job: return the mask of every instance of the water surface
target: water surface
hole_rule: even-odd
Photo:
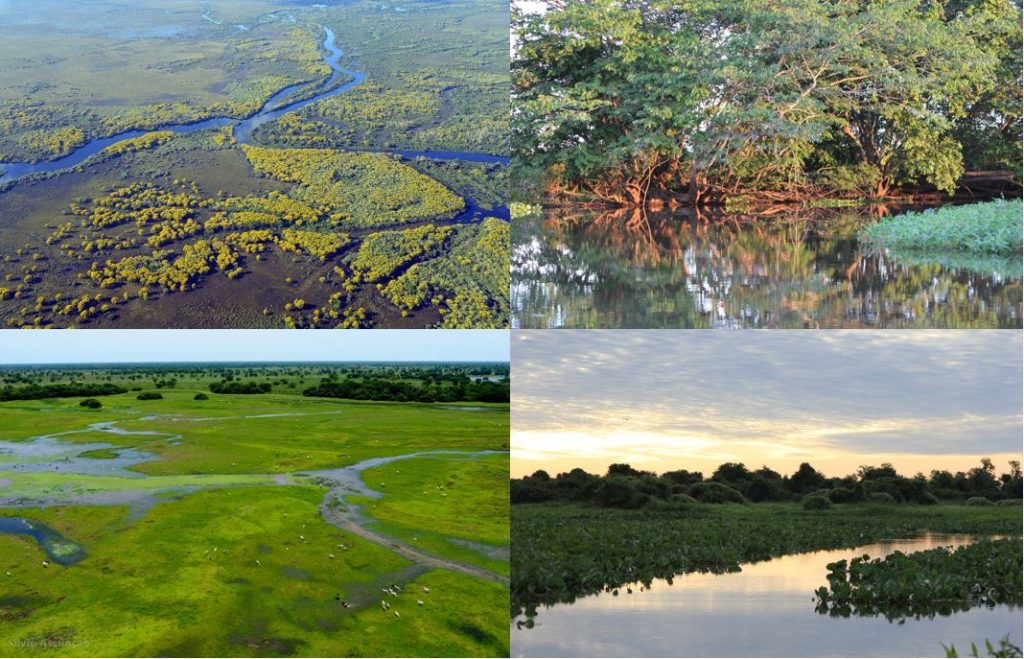
[[[23,518],[9,517],[0,517],[0,533],[15,535],[26,535],[32,537],[43,549],[50,561],[66,566],[79,562],[85,557],[85,552],[79,545],[67,539],[58,532],[39,522]]]
[[[760,563],[743,565],[741,572],[724,574],[685,574],[668,581],[656,579],[648,589],[636,584],[618,589],[618,595],[603,593],[540,609],[530,629],[522,615],[511,622],[512,656],[634,656],[765,656],[945,656],[942,644],[953,644],[963,653],[974,642],[981,645],[986,638],[995,643],[1008,633],[1013,644],[1021,646],[1021,607],[976,608],[947,616],[890,622],[883,617],[833,617],[816,613],[814,590],[827,583],[825,564],[865,554],[880,558],[897,549],[906,553],[947,545],[960,545],[976,540],[972,536],[928,534],[915,539],[890,541],[857,548],[788,555]]]
[[[713,217],[686,212],[643,215],[623,210],[602,213],[564,209],[550,210],[543,218],[517,219],[512,231],[512,296],[513,328],[1022,328],[1021,257],[882,252],[859,243],[855,235],[864,226],[879,219],[891,209],[875,208],[859,210],[790,211],[766,218],[732,214]]]

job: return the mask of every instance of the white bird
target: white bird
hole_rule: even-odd
[[[417,604],[420,606],[423,606],[424,604],[425,603],[421,600],[417,600]]]
[[[260,566],[261,564],[259,560],[258,559],[255,561],[257,566]]]
[[[49,566],[49,563],[46,561],[42,561],[42,565],[45,569],[46,568]]]
[[[397,618],[401,617],[400,616],[398,610],[394,611],[394,616]]]
[[[429,593],[430,591],[430,589],[428,587],[424,586],[422,588],[424,592]]]
[[[6,574],[6,576],[10,577],[12,573],[9,571],[7,571]]]
[[[329,553],[328,555],[330,559],[334,559],[335,557],[333,553]]]

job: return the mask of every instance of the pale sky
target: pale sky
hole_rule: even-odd
[[[0,330],[0,364],[42,364],[138,362],[285,361],[474,361],[507,362],[509,358],[509,332],[502,330]]]
[[[1022,457],[1022,333],[1013,331],[907,330],[867,331],[594,331],[515,331],[512,340],[512,476],[518,477],[542,468],[553,474],[576,467],[603,474],[610,462],[624,462],[660,473],[679,468],[702,469],[707,477],[723,461],[743,462],[752,470],[764,465],[789,474],[804,460],[832,477],[853,473],[859,465],[891,462],[905,475],[937,469],[966,470],[988,456],[1004,471],[1008,460]]]

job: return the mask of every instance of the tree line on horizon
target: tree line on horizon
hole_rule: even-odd
[[[1010,194],[1019,194],[1022,156],[1021,0],[684,0],[549,0],[544,14],[513,12],[513,145],[515,178],[525,185],[540,179],[551,191],[585,193],[620,204],[641,204],[651,189],[687,194],[691,203],[743,194],[789,199],[812,195],[880,198],[913,188],[954,193],[967,171],[1003,172],[991,178],[1009,183]]]
[[[510,399],[510,381],[506,378],[500,382],[485,380],[474,381],[467,378],[458,379],[453,382],[441,380],[421,383],[375,378],[323,380],[319,385],[303,390],[304,396],[362,400],[368,400],[402,402],[469,402],[508,403]]]
[[[766,466],[752,471],[742,463],[729,462],[721,465],[706,479],[702,472],[683,469],[658,473],[638,470],[625,463],[611,464],[604,475],[592,474],[578,468],[552,476],[542,469],[520,479],[512,479],[510,492],[512,504],[556,501],[586,503],[607,507],[633,509],[657,502],[678,503],[748,503],[823,500],[822,508],[832,504],[866,502],[932,505],[941,502],[964,502],[977,505],[1003,500],[1021,500],[1023,480],[1020,460],[1009,460],[1009,470],[997,476],[995,464],[988,458],[981,458],[980,465],[965,471],[932,470],[929,475],[918,473],[911,477],[900,475],[890,463],[860,467],[856,473],[841,477],[827,477],[805,461],[792,475],[784,475]]]

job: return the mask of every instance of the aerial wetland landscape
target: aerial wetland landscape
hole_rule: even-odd
[[[0,4],[0,64],[6,73],[0,95],[0,313],[5,327],[341,327],[507,328],[509,277],[507,5],[492,0],[370,2],[144,0],[131,3],[12,0]]]
[[[824,0],[641,2],[567,0],[527,3],[513,12],[512,209],[512,325],[517,328],[1022,328],[1021,130],[1021,8],[1018,2],[971,1],[839,3]]]
[[[509,601],[508,364],[238,364],[6,367],[0,375],[0,654],[9,656],[508,656],[506,612]]]

